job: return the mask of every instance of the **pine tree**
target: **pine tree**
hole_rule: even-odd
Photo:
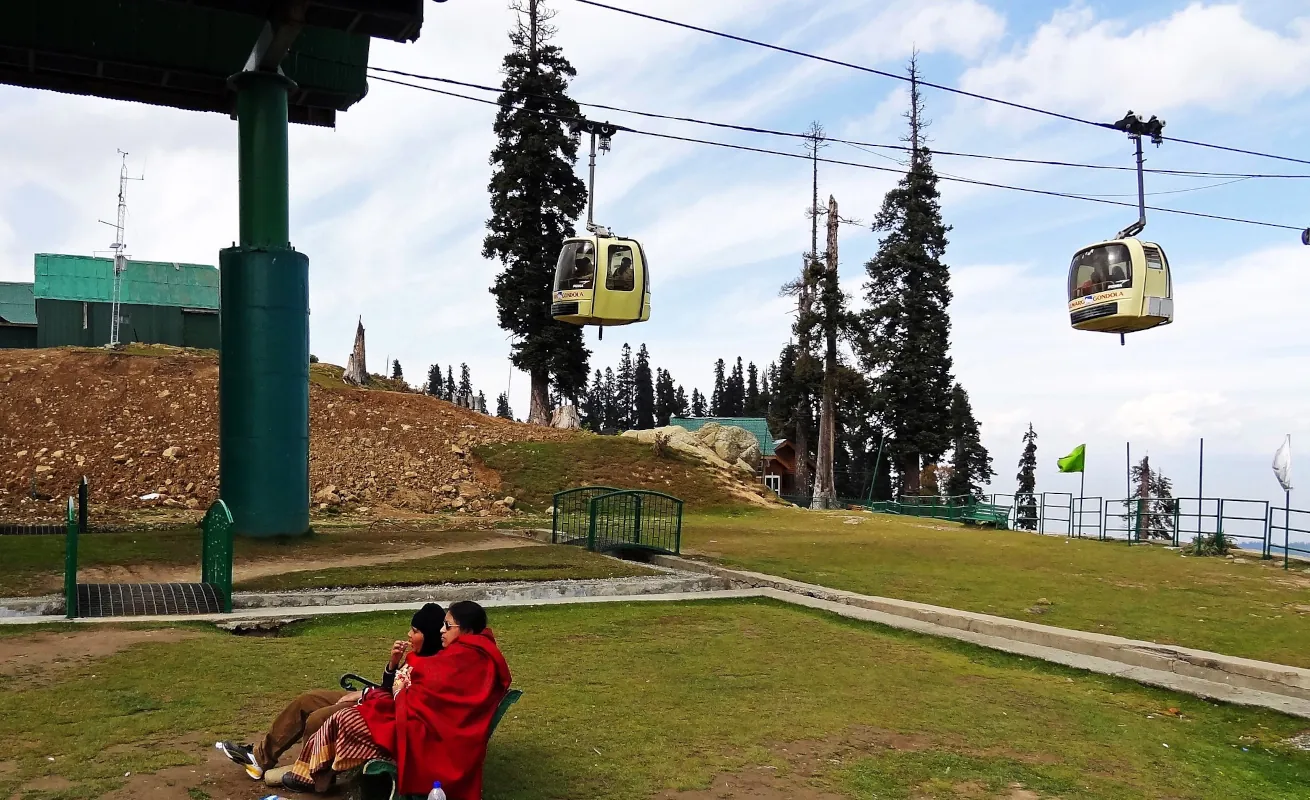
[[[438,364],[432,364],[429,370],[424,390],[426,394],[439,397],[443,394],[443,382],[442,373]]]
[[[1022,438],[1024,448],[1018,464],[1016,503],[1016,529],[1037,530],[1038,503],[1035,495],[1037,458],[1037,436],[1030,421],[1029,429]]]
[[[394,359],[392,365],[391,380],[403,380],[403,371],[400,363],[398,359]]]
[[[666,370],[658,369],[655,386],[655,427],[664,427],[670,424],[670,420],[676,413],[676,394],[670,373]]]
[[[604,379],[601,392],[602,396],[602,406],[604,410],[604,430],[613,431],[620,431],[623,426],[623,417],[617,394],[615,373],[612,368],[607,367],[604,374]]]
[[[769,418],[770,428],[781,438],[789,439],[795,447],[797,460],[796,477],[797,494],[808,495],[811,490],[811,466],[813,454],[808,445],[816,441],[816,421],[813,414],[813,407],[805,398],[819,396],[822,392],[822,366],[818,359],[803,355],[798,343],[785,345],[780,353],[772,383],[771,412]]]
[[[693,388],[690,406],[691,406],[691,414],[693,418],[702,418],[707,416],[707,408],[705,399],[698,389]]]
[[[644,343],[640,347],[637,354],[634,373],[634,382],[633,427],[638,430],[648,430],[655,427],[655,408],[656,402],[654,381],[651,369],[648,349]]]
[[[946,484],[946,494],[953,496],[969,495],[978,498],[982,497],[982,486],[988,483],[995,474],[990,455],[981,442],[979,423],[974,418],[967,392],[957,382],[952,389],[950,415],[950,430],[953,452],[950,477]]]
[[[751,417],[761,416],[761,393],[759,381],[759,373],[755,364],[750,362],[747,369],[747,381],[745,391],[744,406],[742,416]]]
[[[444,399],[450,402],[454,402],[456,398],[456,384],[453,375],[453,371],[452,367],[448,366],[447,373]]]
[[[711,416],[719,417],[728,415],[725,406],[727,393],[725,371],[726,367],[723,359],[717,359],[714,369],[715,373],[714,386],[709,403],[709,411]]]
[[[745,398],[745,383],[742,359],[739,355],[726,383],[725,398],[724,402],[725,408],[725,416],[737,418],[744,416]]]
[[[592,382],[580,409],[583,427],[595,432],[599,432],[604,429],[605,418],[604,391],[603,376],[598,368],[594,374]]]
[[[496,411],[496,417],[513,420],[513,415],[507,394],[502,392],[497,398]]]
[[[763,417],[767,417],[769,413],[771,395],[767,371],[760,374],[760,381],[754,416]]]
[[[487,405],[484,392],[479,390],[476,397],[474,407],[479,413],[486,414],[487,412]]]
[[[686,392],[682,386],[678,385],[674,393],[674,402],[672,408],[671,417],[685,418],[691,413],[691,409]],[[670,381],[672,380],[670,375]]]
[[[1173,540],[1173,527],[1177,501],[1172,498],[1172,481],[1160,473],[1152,471],[1148,455],[1137,464],[1132,467],[1130,474],[1134,487],[1125,518],[1128,522],[1133,536],[1138,539],[1150,539]]]
[[[471,382],[471,373],[467,364],[462,363],[458,391],[458,397],[469,400],[473,399],[473,388]]]
[[[586,187],[574,172],[579,145],[570,134],[566,120],[580,117],[579,107],[567,94],[568,82],[576,73],[558,46],[548,43],[555,31],[545,23],[552,16],[543,8],[545,0],[525,0],[515,7],[519,17],[509,36],[512,48],[503,60],[504,82],[494,129],[498,142],[491,156],[493,174],[489,187],[492,213],[483,247],[484,258],[497,258],[503,266],[491,290],[496,298],[500,326],[512,335],[511,364],[529,373],[531,385],[529,423],[549,424],[549,387],[552,381],[565,396],[576,397],[586,384],[589,352],[583,344],[582,327],[555,322],[550,313],[553,270],[562,240],[575,233],[573,224],[586,206]]]
[[[620,419],[619,426],[622,430],[632,429],[635,425],[635,391],[636,385],[635,366],[630,345],[626,343],[621,347],[619,364],[615,372],[615,401],[617,405]]]
[[[924,145],[923,122],[916,61],[910,60],[911,102],[909,113],[911,156],[908,172],[886,196],[872,228],[884,234],[876,255],[866,265],[866,310],[861,316],[862,335],[858,347],[863,367],[875,381],[884,423],[890,434],[889,448],[905,493],[918,494],[918,479],[922,464],[938,460],[950,444],[951,359],[948,352],[950,324],[947,308],[952,298],[948,268],[943,262],[949,228],[942,222],[938,188],[929,150]]]

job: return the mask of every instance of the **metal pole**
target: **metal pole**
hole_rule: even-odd
[[[1085,461],[1084,463],[1084,471],[1080,473],[1080,489],[1078,503],[1078,526],[1077,524],[1078,537],[1081,538],[1081,534],[1082,524],[1081,520],[1083,513],[1084,498],[1085,478]]]
[[[1288,571],[1289,565],[1289,541],[1290,519],[1290,490],[1285,490],[1285,522],[1284,529],[1285,533],[1284,550],[1284,569]]]
[[[597,138],[596,133],[592,130],[590,137],[589,173],[588,190],[588,230],[594,223],[594,184],[596,163],[597,147]]]
[[[1139,135],[1135,137],[1138,193],[1139,219],[1139,227],[1137,232],[1134,236],[1145,226],[1146,218],[1145,196],[1144,189],[1144,163],[1143,154],[1142,137]]]

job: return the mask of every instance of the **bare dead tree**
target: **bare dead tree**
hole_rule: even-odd
[[[353,347],[343,374],[343,379],[346,383],[357,386],[368,385],[369,377],[366,367],[365,346],[365,330],[362,325],[362,316],[358,323]]]

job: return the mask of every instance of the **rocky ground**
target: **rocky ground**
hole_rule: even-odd
[[[217,359],[212,352],[152,347],[144,354],[68,349],[0,350],[0,521],[60,520],[66,500],[84,474],[91,481],[93,514],[113,516],[155,508],[198,515],[216,498],[218,465],[217,416]],[[314,364],[310,388],[311,490],[318,512],[409,513],[453,512],[485,516],[512,514],[513,499],[500,494],[498,475],[479,466],[469,454],[474,446],[503,442],[558,439],[583,435],[489,417],[419,393],[348,388],[339,381],[339,368]]]

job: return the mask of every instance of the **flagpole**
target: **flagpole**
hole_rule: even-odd
[[[1284,553],[1284,567],[1285,571],[1289,569],[1289,552],[1290,506],[1290,490],[1285,490],[1285,530]]]

